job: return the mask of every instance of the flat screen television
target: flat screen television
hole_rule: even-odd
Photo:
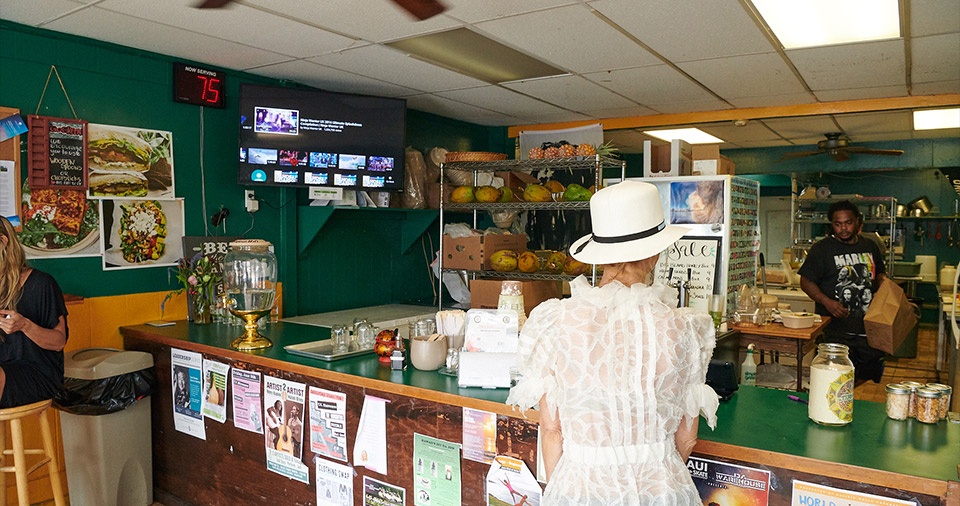
[[[263,185],[301,187],[321,186],[376,191],[403,191],[406,101],[399,99],[247,84],[241,84],[239,100],[240,127],[238,183],[247,186]]]

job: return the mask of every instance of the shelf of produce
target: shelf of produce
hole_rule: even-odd
[[[621,167],[622,161],[616,159],[599,157],[556,157],[540,159],[483,161],[459,162],[445,162],[443,166],[444,170],[462,170],[480,172],[511,171],[527,171],[547,169],[564,170],[595,170],[598,162],[604,167]]]
[[[527,280],[550,280],[569,281],[575,279],[577,275],[558,274],[538,272],[534,273],[528,273],[517,270],[504,272],[488,270],[470,270],[443,268],[443,272],[455,272],[464,273],[472,277],[510,279]]]
[[[477,210],[496,211],[505,211],[546,210],[589,210],[589,201],[578,201],[562,202],[548,201],[546,202],[506,202],[484,203],[474,203],[464,204],[458,203],[444,204],[445,210],[454,211],[473,211]]]

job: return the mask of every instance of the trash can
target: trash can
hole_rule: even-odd
[[[73,505],[150,505],[153,501],[153,492],[150,396],[156,387],[152,355],[148,353],[101,348],[90,348],[65,353],[65,391],[55,402],[61,413],[61,427],[70,501]]]

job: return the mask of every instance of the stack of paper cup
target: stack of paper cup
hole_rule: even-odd
[[[918,255],[914,258],[916,262],[921,264],[920,271],[920,275],[923,281],[928,282],[938,282],[937,261],[937,256]]]

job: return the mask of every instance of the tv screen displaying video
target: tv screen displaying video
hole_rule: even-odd
[[[298,187],[325,186],[382,191],[403,191],[406,100],[389,98],[247,84],[241,84],[239,100],[240,120],[240,148],[238,182],[242,185],[294,186]]]

